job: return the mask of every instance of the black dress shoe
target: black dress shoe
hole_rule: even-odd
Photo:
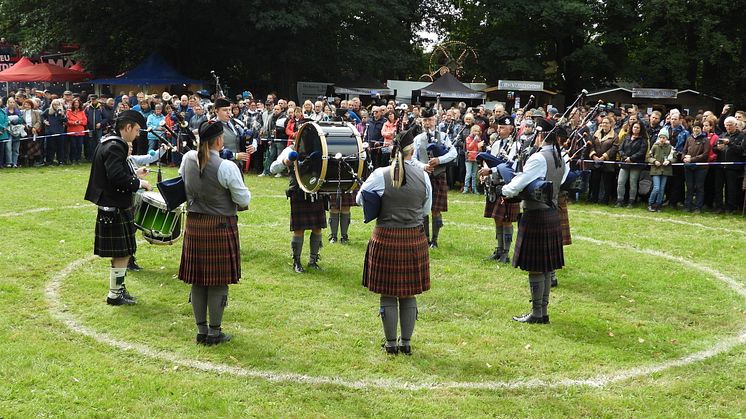
[[[337,237],[332,235],[330,235],[328,240],[329,242],[329,243],[333,244],[337,242]]]
[[[487,258],[493,260],[498,260],[500,259],[502,255],[502,251],[497,247],[496,247],[492,255]]]
[[[429,244],[429,248],[432,249],[437,249],[438,247],[437,241],[431,241]]]
[[[298,273],[302,273],[305,272],[305,271],[300,261],[301,260],[298,260],[294,259],[293,264],[293,268],[294,272]]]
[[[550,282],[550,286],[553,288],[558,286],[558,280],[556,278],[552,278]]]
[[[507,252],[502,253],[498,259],[498,262],[501,263],[510,263],[510,259],[509,252],[505,251]]]
[[[547,315],[542,317],[542,324],[549,324],[550,322],[549,316]]]
[[[107,301],[106,299],[107,304],[114,306],[128,305],[132,305],[136,304],[136,301],[127,298],[123,295],[119,295],[118,297],[114,298],[107,297]]]
[[[130,294],[129,293],[123,283],[122,286],[122,296],[126,299],[133,300],[131,301],[136,301],[137,299],[137,297],[135,297]]]
[[[405,355],[410,356],[412,355],[411,346],[409,345],[399,345],[397,350]]]
[[[545,323],[543,321],[544,317],[536,317],[532,315],[534,314],[529,313],[521,316],[516,316],[512,317],[513,320],[519,322],[523,323],[536,324],[541,324]]]
[[[216,336],[212,336],[208,335],[205,340],[205,345],[212,346],[212,345],[216,345],[228,342],[231,340],[232,336],[228,334],[224,334],[223,332],[220,332],[220,334]]]
[[[311,258],[309,260],[308,267],[314,269],[318,270],[322,270],[322,269],[318,264],[318,262],[320,258],[317,254],[316,256],[311,256]]]
[[[197,334],[196,337],[196,343],[201,345],[205,345],[207,340],[207,334]]]
[[[388,346],[384,343],[382,346],[388,355],[397,355],[398,353],[399,347],[397,346]]]
[[[133,261],[131,261],[128,263],[127,270],[138,272],[136,271],[141,271],[142,268],[135,262]]]
[[[341,244],[349,244],[349,239],[347,235],[342,235],[340,241]]]

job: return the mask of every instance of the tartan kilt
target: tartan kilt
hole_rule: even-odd
[[[512,223],[518,221],[520,213],[520,202],[511,203],[507,202],[503,198],[498,196],[494,202],[490,202],[487,198],[485,204],[485,208],[483,216],[486,218],[493,218],[499,221]]]
[[[341,207],[345,207],[348,208],[356,205],[355,199],[355,195],[357,191],[357,188],[354,192],[349,193],[345,192],[341,193]],[[329,209],[341,209],[339,205],[337,205],[337,196],[336,192],[331,194],[327,195],[329,200]]]
[[[94,254],[103,257],[121,257],[132,256],[136,250],[135,229],[133,218],[132,211],[127,209],[118,209],[117,211],[111,212],[98,209],[95,229]]]
[[[186,217],[186,224],[178,277],[185,283],[206,286],[225,285],[237,283],[241,275],[240,244],[237,222],[238,216],[223,216],[189,212]]]
[[[31,137],[27,137],[28,141],[24,141],[28,144],[25,152],[26,158],[34,158],[38,157],[42,155],[42,147],[41,140],[35,141],[31,140]]]
[[[519,222],[519,226],[512,263],[513,266],[529,272],[549,272],[553,270],[561,269],[564,265],[564,257],[562,239],[562,234],[559,215],[556,209],[543,209],[537,210],[524,211]]]
[[[448,212],[448,191],[447,178],[445,172],[437,176],[430,175],[432,190],[432,205],[431,212]]]
[[[401,297],[419,294],[430,289],[429,251],[427,239],[421,226],[403,229],[387,228],[376,226],[367,247],[364,264],[362,285],[366,287],[373,292],[381,294]]]
[[[309,230],[317,228],[327,228],[325,209],[325,200],[323,196],[319,196],[313,201],[303,191],[299,190],[290,194],[290,204],[291,208],[290,219],[290,231],[305,230]]]
[[[558,206],[557,210],[560,220],[562,233],[563,243],[564,246],[573,244],[572,243],[567,203],[567,195],[561,192],[558,197]]]

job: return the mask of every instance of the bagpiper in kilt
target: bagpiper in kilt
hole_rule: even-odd
[[[494,219],[495,227],[495,236],[498,246],[489,258],[504,263],[510,263],[510,251],[513,235],[513,223],[519,220],[520,206],[518,202],[511,202],[498,195],[494,201],[490,201],[490,193],[486,194],[484,217]],[[514,141],[513,131],[514,127],[513,119],[509,116],[503,116],[497,122],[498,129],[496,138],[487,149],[493,156],[502,157],[511,162],[517,158],[520,147],[519,141]],[[496,177],[497,168],[485,168],[479,170],[479,175],[483,177],[489,176]]]
[[[278,174],[287,168],[290,172],[289,185],[285,195],[290,199],[291,212],[290,217],[290,228],[292,232],[291,245],[293,261],[293,269],[297,274],[305,271],[300,261],[304,242],[305,230],[311,230],[310,239],[310,252],[308,268],[321,269],[318,263],[320,258],[319,251],[322,246],[321,229],[326,228],[325,207],[325,197],[314,194],[305,193],[297,182],[294,170],[294,162],[297,158],[297,153],[292,146],[287,146],[270,166],[270,173]]]
[[[221,158],[219,152],[224,146],[223,128],[221,122],[205,121],[199,127],[200,138],[199,149],[187,152],[183,157],[179,171],[184,181],[187,200],[187,218],[178,278],[191,286],[190,298],[197,328],[196,343],[212,345],[231,341],[231,336],[222,332],[222,318],[228,299],[228,285],[237,283],[241,275],[240,243],[236,211],[248,209],[251,195],[244,183],[240,169],[232,162]],[[207,317],[209,310],[209,325]]]
[[[109,274],[109,290],[106,302],[110,305],[133,305],[136,299],[128,293],[124,284],[129,260],[136,250],[135,231],[131,209],[133,205],[133,195],[140,187],[151,191],[150,183],[138,177],[147,175],[146,170],[136,170],[128,160],[129,144],[137,138],[140,128],[145,126],[144,117],[137,111],[125,111],[120,114],[116,121],[113,134],[103,139],[94,154],[85,199],[98,205],[95,231],[94,254],[103,257],[111,257],[111,266]]]
[[[547,311],[551,286],[551,272],[564,266],[561,223],[557,209],[559,187],[554,187],[549,203],[531,198],[522,200],[523,212],[520,220],[515,249],[512,262],[513,266],[529,272],[528,276],[531,293],[532,311],[525,315],[513,317],[515,321],[526,323],[550,323]],[[543,139],[543,145],[540,150],[529,157],[524,166],[524,171],[513,178],[511,182],[501,188],[501,194],[507,197],[515,197],[527,186],[536,179],[543,178],[555,185],[561,185],[564,177],[569,168],[561,157],[559,147],[556,143],[556,135],[552,133]],[[551,131],[551,126],[546,131]]]
[[[361,187],[357,197],[358,204],[365,205],[364,194],[377,194],[380,198],[380,207],[375,228],[367,247],[364,264],[362,284],[371,291],[380,294],[380,314],[386,341],[383,346],[388,354],[411,354],[411,339],[417,317],[417,296],[430,288],[429,253],[428,242],[423,230],[423,219],[430,212],[432,189],[429,178],[418,164],[412,162],[412,131],[395,141],[396,150],[392,166],[378,168],[372,173]],[[401,328],[400,338],[397,343],[397,329],[399,321]]]
[[[448,188],[446,171],[447,164],[457,159],[457,151],[447,134],[436,130],[436,113],[434,109],[426,109],[421,113],[424,132],[414,137],[413,150],[413,160],[419,161],[420,165],[425,167],[430,176],[430,180],[432,187],[432,237],[430,233],[428,216],[424,221],[425,234],[428,238],[431,248],[436,249],[438,245],[439,232],[443,224],[441,213],[448,211]]]

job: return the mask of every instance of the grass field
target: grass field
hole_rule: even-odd
[[[325,244],[321,252],[323,271],[297,275],[291,271],[286,179],[247,177],[252,196],[251,210],[240,214],[243,280],[232,288],[223,327],[235,337],[229,344],[209,348],[196,346],[187,286],[176,279],[181,247],[139,244],[138,260],[145,270],[128,275],[128,289],[141,300],[134,307],[110,307],[104,303],[108,281],[107,260],[91,257],[95,207],[82,199],[90,167],[84,165],[64,168],[0,170],[0,223],[4,240],[0,246],[0,315],[5,325],[0,331],[0,417],[63,416],[182,416],[407,417],[544,416],[663,417],[746,417],[746,218],[705,214],[660,213],[577,204],[569,208],[575,244],[565,248],[567,267],[558,273],[560,285],[551,295],[550,326],[520,325],[509,318],[529,310],[527,279],[521,271],[483,260],[495,248],[492,221],[482,218],[482,197],[452,193],[438,250],[431,251],[432,289],[419,297],[420,315],[413,341],[414,356],[389,357],[382,352],[378,298],[360,285],[363,254],[373,226],[362,224],[360,208],[353,209],[350,245]]]

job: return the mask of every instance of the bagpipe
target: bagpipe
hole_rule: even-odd
[[[449,150],[445,145],[437,142],[431,142],[426,147],[428,154],[429,159],[435,158],[439,158],[447,154]],[[444,173],[455,161],[455,160],[445,164],[440,164],[434,168],[433,172],[433,176],[438,176]]]
[[[496,168],[491,175],[485,178],[485,186],[487,197],[490,202],[494,202],[501,193],[503,186],[511,182],[517,174],[513,168],[514,163],[510,161],[504,156],[495,156],[487,152],[482,152],[477,155],[477,162],[491,169]],[[514,198],[505,199],[509,202],[516,202],[520,200],[531,200],[541,202],[553,207],[552,199],[553,195],[553,183],[542,177],[536,179],[530,183]]]

